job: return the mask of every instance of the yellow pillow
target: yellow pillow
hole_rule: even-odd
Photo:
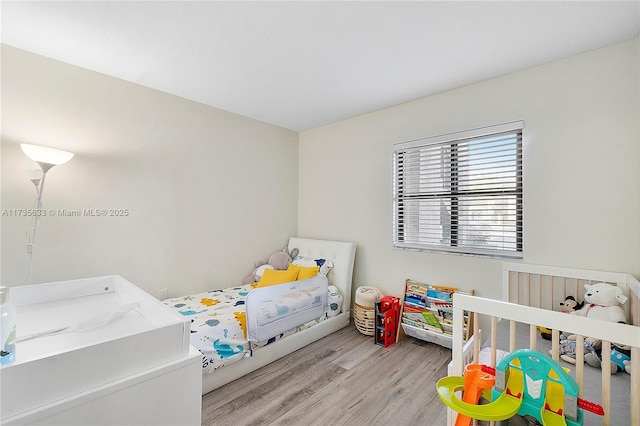
[[[285,271],[278,270],[266,269],[257,285],[256,284],[255,288],[259,288],[283,283],[295,281],[298,274],[298,270],[283,270]]]
[[[320,266],[306,267],[300,266],[292,264],[289,265],[289,270],[295,270],[298,271],[297,280],[301,280],[317,276]]]

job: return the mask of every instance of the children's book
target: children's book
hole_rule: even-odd
[[[424,311],[426,312],[422,312],[422,314],[426,321],[428,325],[432,326],[431,327],[439,329],[441,331],[443,331],[443,328],[439,320],[433,312],[429,311]]]
[[[426,321],[424,317],[421,312],[409,312],[405,311],[404,313],[403,311],[403,317],[404,319],[408,319],[414,322],[417,322],[426,323]]]
[[[405,302],[424,307],[428,306],[427,305],[427,297],[428,285],[420,283],[408,282],[405,294]]]
[[[453,328],[453,294],[459,292],[456,287],[441,286],[419,283],[411,280],[407,280],[404,301],[402,322],[417,327],[434,332],[451,335]],[[470,321],[468,312],[463,312],[463,329],[468,334]],[[469,294],[465,292],[460,293]]]
[[[451,312],[453,311],[453,303],[451,302],[430,302],[431,307],[436,308],[434,309]]]
[[[407,291],[405,295],[405,302],[420,306],[426,306],[426,295],[421,294]]]
[[[419,293],[426,295],[428,287],[430,287],[426,284],[409,281],[407,284],[407,291],[409,291]]]
[[[442,291],[435,289],[429,289],[427,295],[428,298],[437,299],[443,301],[451,302],[452,300],[452,292],[448,292]]]
[[[429,285],[428,287],[434,290],[435,290],[448,293],[454,293],[458,291],[458,288],[456,287],[439,286],[435,285]]]

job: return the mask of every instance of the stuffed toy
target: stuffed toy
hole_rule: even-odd
[[[611,374],[615,374],[618,372],[625,372],[631,375],[631,347],[620,345],[613,343],[611,347],[610,364],[611,362]],[[602,361],[601,358],[601,354],[597,353],[585,355],[585,362],[591,366],[597,368],[601,368]]]
[[[624,345],[613,344],[611,349],[611,353],[610,360],[612,364],[611,367],[612,373],[615,369],[616,372],[620,372],[624,371],[631,375],[631,347]]]
[[[614,322],[621,322],[626,323],[626,318],[624,312],[620,306],[626,302],[627,298],[623,293],[620,287],[604,283],[598,283],[593,285],[585,284],[584,306],[579,310],[572,313],[576,315],[585,316],[591,318]]]
[[[560,311],[566,313],[571,313],[582,308],[585,302],[579,302],[572,296],[570,295],[565,298],[564,302],[560,302]],[[551,336],[552,330],[544,327],[539,326],[538,328],[541,333],[541,337],[546,340],[551,340]]]
[[[621,308],[617,305],[618,299],[623,303],[626,299],[619,288],[605,283],[599,283],[592,285],[585,285],[585,302],[578,303],[572,296],[568,296],[561,304],[561,311],[577,315],[592,317],[600,316],[604,320],[604,304],[613,303],[612,312],[613,318],[624,318],[624,314]],[[576,335],[567,335],[563,333],[560,337],[559,355],[561,359],[572,364],[576,364]],[[587,363],[591,365],[600,364],[599,355],[601,348],[601,340],[588,337],[584,339],[584,358]],[[587,308],[587,302],[591,305]],[[595,311],[590,309],[596,307]]]
[[[621,288],[616,286],[605,283],[597,283],[592,285],[586,284],[585,287],[586,292],[584,296],[585,304],[581,309],[573,314],[612,322],[626,323],[626,318],[624,312],[620,306],[626,302],[627,298],[623,293]],[[611,372],[625,371],[625,360],[630,360],[630,351],[623,346],[613,344],[611,351]],[[602,363],[601,354],[599,346],[601,342],[593,339],[584,339],[594,343],[594,351],[585,351],[584,359],[586,363],[593,367],[600,368]]]
[[[256,262],[255,267],[251,274],[244,279],[244,284],[252,284],[260,281],[265,269],[286,270],[292,262],[294,257],[298,255],[299,251],[297,248],[293,248],[290,252],[286,247],[283,250],[275,253],[270,256],[267,261],[260,261]]]
[[[337,287],[330,285],[328,287],[328,307],[327,316],[330,318],[337,316],[341,312],[342,302],[342,296],[337,288]]]
[[[559,354],[561,359],[572,364],[576,364],[576,336],[560,333]],[[584,302],[578,302],[573,296],[568,295],[563,302],[560,302],[560,311],[562,312],[571,314],[579,310],[584,306]],[[599,348],[597,340],[587,338],[584,341],[584,353],[590,353],[595,351]],[[550,331],[548,339],[551,339]],[[542,337],[545,338],[544,334]]]
[[[573,296],[569,295],[570,296],[567,296],[563,302],[560,302],[560,311],[566,313],[571,313],[574,311],[580,310],[584,305],[584,302],[578,302]]]
[[[560,335],[559,350],[560,359],[572,364],[576,365],[576,335],[567,336],[564,333]],[[584,347],[583,355],[586,361],[587,356],[591,354],[596,354],[600,349],[600,343],[599,339],[585,338],[583,343]],[[550,354],[553,351],[549,350]]]

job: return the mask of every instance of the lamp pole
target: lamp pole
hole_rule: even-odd
[[[32,180],[36,186],[37,195],[35,205],[35,210],[32,223],[33,224],[28,234],[27,251],[29,258],[27,285],[31,285],[33,258],[33,250],[35,243],[36,234],[39,227],[42,207],[42,199],[46,173],[55,165],[46,163],[38,162],[39,165],[42,171],[42,175],[37,182]]]
[[[33,254],[36,234],[39,227],[42,210],[42,200],[45,180],[47,172],[53,167],[68,162],[75,154],[68,152],[55,149],[28,144],[21,144],[21,148],[25,154],[39,165],[41,172],[41,176],[28,172],[29,178],[36,188],[37,196],[35,202],[35,210],[32,222],[32,226],[27,233],[27,243],[26,247],[29,258],[27,285],[31,284],[33,260]]]

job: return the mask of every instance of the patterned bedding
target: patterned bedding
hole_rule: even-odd
[[[169,307],[175,310],[180,314],[191,319],[191,344],[203,354],[203,373],[210,373],[219,368],[243,358],[250,348],[247,338],[245,301],[247,296],[253,288],[250,284],[241,286],[168,299],[162,301]],[[320,289],[316,287],[292,292],[276,299],[267,299],[259,308],[258,312],[260,324],[268,324],[295,312],[317,305],[320,298]],[[294,328],[267,341],[253,345],[263,346],[278,339],[310,327],[324,319],[327,315]]]

